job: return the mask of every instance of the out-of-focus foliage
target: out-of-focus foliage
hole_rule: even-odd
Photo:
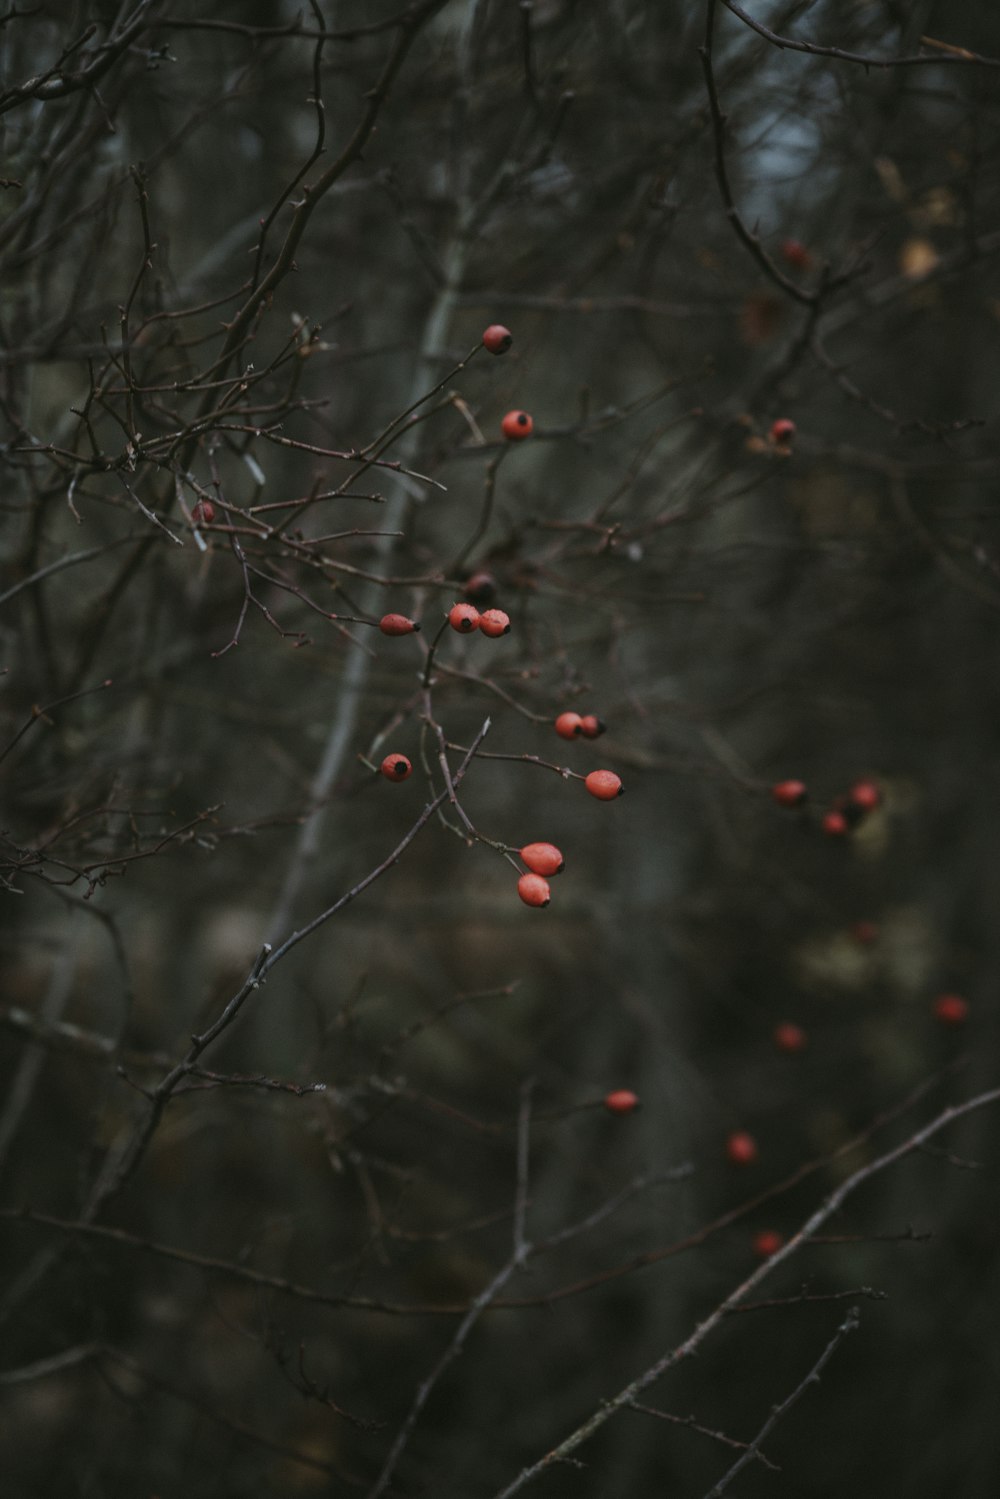
[[[995,1110],[975,1110],[863,1184],[673,1369],[607,1421],[564,1462],[517,1480],[718,1308],[754,1269],[757,1230],[793,1236],[829,1193],[941,1113],[998,1085],[998,806],[1000,157],[1000,29],[990,4],[750,4],[754,21],[840,55],[776,47],[724,4],[341,0],[42,4],[0,17],[3,218],[0,224],[2,949],[0,1138],[5,1489],[15,1496],[501,1495],[508,1487],[604,1499],[707,1494],[807,1374],[855,1303],[861,1320],[727,1492],[985,1497],[999,1469],[988,1320],[998,1311]],[[437,635],[445,612],[482,570],[513,624],[507,637]],[[545,911],[518,901],[512,851],[544,838],[566,855]],[[863,776],[878,783],[881,804],[838,838],[819,819]],[[608,734],[567,743],[552,728],[562,710],[599,713]],[[625,797],[599,803],[577,778],[600,765],[622,775]],[[410,756],[415,774],[395,787],[373,771],[390,750]],[[533,414],[532,438],[505,444],[499,422],[511,407]],[[946,990],[968,999],[968,1020],[949,1028],[931,1008]],[[803,809],[780,809],[769,788],[794,776],[810,789]],[[373,626],[389,610],[421,620],[420,634],[390,639]],[[512,351],[494,359],[477,345],[495,320],[514,330]],[[739,1128],[757,1140],[755,1163],[730,1165],[725,1140]],[[619,1118],[600,1105],[619,1086],[638,1092],[642,1110]],[[779,1021],[801,1024],[809,1044],[789,1055],[771,1039]],[[282,945],[350,893],[352,898],[284,953]]]

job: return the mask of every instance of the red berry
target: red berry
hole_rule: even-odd
[[[773,443],[783,446],[789,445],[797,430],[795,422],[785,417],[774,421],[770,429],[770,436]]]
[[[801,1051],[807,1046],[807,1037],[805,1031],[798,1025],[792,1022],[782,1022],[777,1025],[773,1032],[773,1040],[776,1048],[791,1055]]]
[[[582,715],[580,731],[584,737],[591,739],[599,737],[606,732],[606,724],[594,714]]]
[[[781,254],[787,264],[796,269],[807,270],[812,266],[813,262],[812,256],[806,247],[796,239],[790,238],[784,240],[781,245]]]
[[[490,603],[496,595],[497,582],[494,576],[488,572],[482,571],[474,574],[468,579],[464,585],[463,591],[467,599],[476,604]]]
[[[880,805],[882,798],[881,790],[876,782],[869,780],[862,780],[855,783],[848,794],[848,804],[861,814],[873,811]]]
[[[627,1089],[617,1089],[608,1093],[603,1100],[604,1106],[609,1112],[622,1115],[632,1112],[638,1107],[640,1101],[637,1094]]]
[[[381,774],[390,781],[402,781],[409,777],[412,772],[412,764],[406,756],[400,753],[391,753],[383,759],[380,768]]]
[[[852,925],[851,934],[858,943],[864,945],[868,945],[878,940],[879,932],[877,925],[869,920],[859,920]]]
[[[786,780],[775,784],[771,789],[772,798],[780,806],[786,808],[794,808],[802,805],[808,798],[808,791],[806,786],[803,782],[796,780]]]
[[[502,420],[501,427],[504,436],[509,440],[515,441],[522,440],[530,436],[533,430],[533,420],[527,412],[515,410],[507,413]]]
[[[535,842],[521,848],[519,852],[521,859],[534,874],[545,876],[554,876],[564,869],[564,861],[560,849],[548,842]]]
[[[449,612],[448,621],[452,628],[459,633],[469,633],[478,628],[481,622],[479,611],[472,605],[467,603],[456,603]]]
[[[513,342],[513,336],[507,328],[499,324],[495,324],[487,327],[482,336],[482,344],[491,354],[498,355],[505,353],[511,346]]]
[[[835,808],[824,814],[821,820],[822,831],[830,837],[843,837],[848,831],[848,822],[843,813]]]
[[[772,1229],[761,1229],[754,1234],[752,1242],[753,1251],[760,1259],[767,1259],[774,1255],[783,1245],[784,1239],[780,1233]]]
[[[588,792],[597,799],[609,801],[623,794],[624,788],[620,779],[613,771],[602,769],[591,771],[585,778],[585,785]]]
[[[210,500],[199,500],[192,509],[192,520],[196,526],[212,524],[215,517],[215,506]]]
[[[575,739],[583,733],[583,721],[580,715],[574,712],[568,711],[559,715],[555,721],[556,732],[565,739]]]
[[[509,617],[504,611],[497,609],[489,609],[481,614],[479,624],[481,632],[489,637],[495,638],[510,632],[511,626]]]
[[[379,622],[379,628],[382,633],[388,636],[401,636],[420,630],[420,624],[403,615],[395,613],[383,615]]]
[[[752,1164],[757,1159],[758,1149],[754,1137],[745,1131],[738,1131],[730,1134],[726,1142],[726,1152],[729,1159],[733,1164],[744,1165]]]
[[[526,904],[533,907],[544,907],[550,903],[550,888],[547,880],[535,873],[525,873],[519,878],[517,887],[520,898]]]
[[[933,1006],[933,1012],[936,1019],[945,1025],[955,1027],[962,1026],[968,1018],[969,1006],[967,1001],[959,995],[950,993],[938,996],[935,1000]]]

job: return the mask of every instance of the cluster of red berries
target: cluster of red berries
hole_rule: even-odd
[[[492,603],[497,590],[496,579],[488,572],[478,572],[469,577],[463,588],[465,599],[452,605],[445,620],[454,632],[465,635],[478,631],[494,639],[511,632],[510,617],[500,608],[490,607],[480,610],[479,605]],[[524,903],[533,907],[546,907],[552,898],[548,879],[563,869],[563,854],[551,843],[530,843],[518,851],[526,869],[518,878],[518,894]],[[607,726],[595,715],[565,712],[556,718],[555,729],[563,738],[598,738]],[[598,800],[610,801],[623,793],[622,780],[611,770],[597,769],[583,777],[586,790]],[[501,428],[507,440],[518,441],[531,435],[534,421],[526,411],[512,410],[502,419]],[[377,623],[385,636],[398,637],[419,631],[420,623],[401,613],[386,613]],[[513,344],[513,335],[501,324],[491,324],[482,334],[482,346],[493,355],[503,355]],[[384,758],[379,768],[382,776],[391,781],[405,781],[412,773],[412,764],[406,756],[395,751]],[[618,1104],[606,1104],[613,1111],[626,1112],[621,1102],[626,1090],[617,1090]]]
[[[481,613],[470,603],[456,603],[448,613],[448,623],[457,633],[468,634],[477,629],[489,637],[498,637],[510,632],[511,624],[508,614],[499,609],[488,609]],[[379,629],[384,635],[396,637],[420,631],[420,623],[398,613],[388,613],[379,619]]]
[[[594,714],[581,715],[570,710],[559,714],[554,723],[556,733],[568,741],[580,738],[596,739],[606,732],[606,724]],[[586,790],[597,799],[609,801],[623,794],[624,789],[621,779],[613,771],[601,769],[590,772],[585,778]]]
[[[494,608],[480,612],[472,603],[455,603],[447,615],[447,623],[459,634],[469,634],[477,630],[489,637],[500,637],[510,632],[511,624],[509,616],[502,610]],[[417,632],[421,629],[420,623],[401,613],[390,612],[379,618],[378,627],[383,634],[390,637],[398,637]],[[406,756],[400,753],[392,753],[384,758],[380,767],[381,774],[390,781],[406,780],[412,772],[412,764]],[[495,585],[494,580],[484,573],[480,578],[489,582],[491,592]],[[492,352],[504,352],[498,348]]]
[[[875,781],[866,778],[856,781],[847,793],[837,796],[830,807],[820,818],[820,827],[828,837],[842,837],[858,825],[862,820],[879,807],[882,801],[882,790]],[[802,807],[808,800],[808,790],[804,782],[791,778],[771,786],[771,795],[776,804],[787,809]]]

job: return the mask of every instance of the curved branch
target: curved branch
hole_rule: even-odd
[[[989,58],[962,48],[926,37],[919,38],[924,46],[938,49],[936,53],[928,54],[922,53],[899,57],[883,58],[781,36],[754,19],[734,0],[722,0],[727,8],[757,34],[781,50],[794,51],[814,56],[823,56],[869,68],[887,69],[900,67],[954,65],[1000,67],[1000,59]]]

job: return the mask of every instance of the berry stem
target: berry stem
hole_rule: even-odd
[[[500,466],[510,449],[504,446],[490,461],[485,471],[483,499],[477,524],[475,529],[447,570],[449,576],[457,576],[464,563],[488,529],[492,515],[495,494],[496,478]]]
[[[430,685],[430,678],[436,650],[443,635],[450,623],[446,614],[433,639],[429,644],[423,673],[421,679],[421,685],[426,690]]]
[[[471,360],[481,351],[483,346],[480,342],[475,345],[438,383],[419,397],[400,413],[396,415],[380,433],[357,454],[358,458],[366,459],[378,457],[399,434],[399,430],[409,417],[436,394],[447,386],[452,379],[463,371]]]
[[[586,780],[585,775],[572,771],[569,767],[561,766],[553,762],[548,762],[535,755],[529,754],[524,754],[480,752],[476,750],[475,757],[501,761],[510,761],[530,764],[551,770],[561,776],[564,780],[573,779]],[[449,742],[447,747],[461,753],[468,753],[467,747],[455,743]]]

